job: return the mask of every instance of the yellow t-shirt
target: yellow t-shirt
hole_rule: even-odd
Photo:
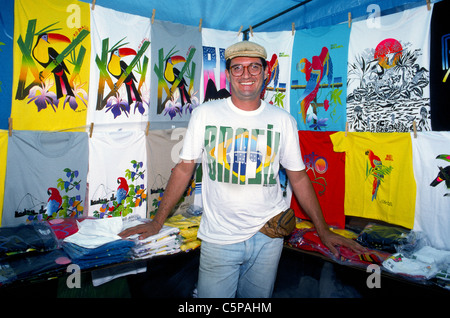
[[[19,130],[51,130],[70,129],[86,125],[90,55],[90,9],[89,4],[74,0],[15,0],[14,45],[13,90],[11,114],[13,121],[13,128]]]
[[[346,152],[345,175],[345,191],[344,206],[346,215],[375,219],[409,228],[413,227],[414,222],[416,187],[412,162],[412,147],[410,133],[382,133],[360,132],[348,133],[347,137],[344,132],[338,132],[330,136],[335,152]]]
[[[4,195],[6,167],[7,159],[7,155],[8,135],[8,131],[2,130],[0,130],[0,223],[1,225],[3,206]]]

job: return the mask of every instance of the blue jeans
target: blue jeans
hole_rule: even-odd
[[[259,232],[251,238],[243,242],[233,244],[223,245],[205,242],[202,242],[201,249],[199,272],[199,277],[197,289],[199,298],[266,298],[271,297],[275,281],[283,244],[283,238],[271,238]]]

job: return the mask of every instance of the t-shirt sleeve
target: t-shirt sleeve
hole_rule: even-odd
[[[201,119],[201,112],[196,108],[192,113],[190,119],[187,130],[185,135],[182,149],[180,153],[180,159],[187,160],[196,160],[200,158],[203,150],[203,142],[202,144],[203,137]]]
[[[347,140],[344,134],[344,132],[337,132],[335,133],[330,135],[331,142],[333,143],[333,150],[336,152],[342,152],[346,151],[347,147]]]
[[[285,143],[282,151],[280,154],[280,164],[286,169],[294,171],[299,171],[305,169],[305,166],[303,160],[302,153],[301,153],[296,120],[291,116],[289,116],[289,121],[284,133]]]

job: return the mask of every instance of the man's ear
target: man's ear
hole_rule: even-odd
[[[228,69],[225,69],[226,79],[227,77],[228,82],[230,82],[230,74]]]

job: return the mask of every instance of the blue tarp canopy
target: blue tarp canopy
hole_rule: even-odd
[[[426,0],[309,0],[170,0],[96,0],[94,6],[98,5],[119,11],[149,17],[155,12],[155,19],[188,25],[199,26],[202,19],[202,27],[232,31],[239,31],[242,25],[242,31],[248,32],[250,27],[255,31],[265,32],[274,31],[291,30],[294,22],[296,29],[310,28],[341,23],[348,21],[348,13],[351,13],[352,20],[364,19],[372,17],[377,14],[383,15],[426,4]],[[94,0],[81,0],[90,3]],[[432,4],[439,0],[431,0]]]

